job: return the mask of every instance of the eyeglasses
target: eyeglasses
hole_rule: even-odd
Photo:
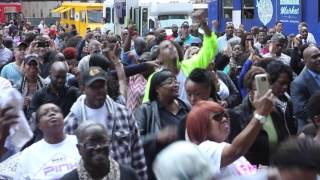
[[[228,116],[226,112],[222,112],[220,113],[214,113],[213,117],[211,118],[214,120],[218,122],[220,122],[224,119],[222,118],[227,118],[228,120]]]
[[[109,144],[107,143],[102,144],[92,143],[80,143],[79,145],[83,147],[84,149],[88,151],[99,150],[105,150],[109,149]]]
[[[169,78],[167,79],[161,83],[160,82],[160,86],[166,85],[177,84],[178,82],[176,78]]]
[[[185,25],[181,27],[184,29],[189,29],[189,26]]]

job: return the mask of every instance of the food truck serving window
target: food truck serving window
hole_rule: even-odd
[[[233,1],[234,0],[224,0],[222,1],[223,3],[223,18],[228,18],[226,19],[232,18]]]
[[[242,17],[248,19],[253,19],[254,17],[254,1],[252,0],[242,0]]]

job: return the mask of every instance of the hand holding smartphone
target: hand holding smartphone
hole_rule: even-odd
[[[259,97],[263,96],[269,89],[270,87],[268,79],[268,75],[266,74],[259,74],[255,76],[255,83],[258,94]]]

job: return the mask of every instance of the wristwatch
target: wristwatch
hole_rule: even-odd
[[[255,113],[254,116],[254,118],[258,120],[263,126],[264,122],[265,124],[267,120],[267,116],[264,116],[257,113]]]

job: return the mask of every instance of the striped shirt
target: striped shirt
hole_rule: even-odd
[[[0,48],[0,67],[8,62],[12,59],[13,55],[12,51],[2,45],[4,47]]]

